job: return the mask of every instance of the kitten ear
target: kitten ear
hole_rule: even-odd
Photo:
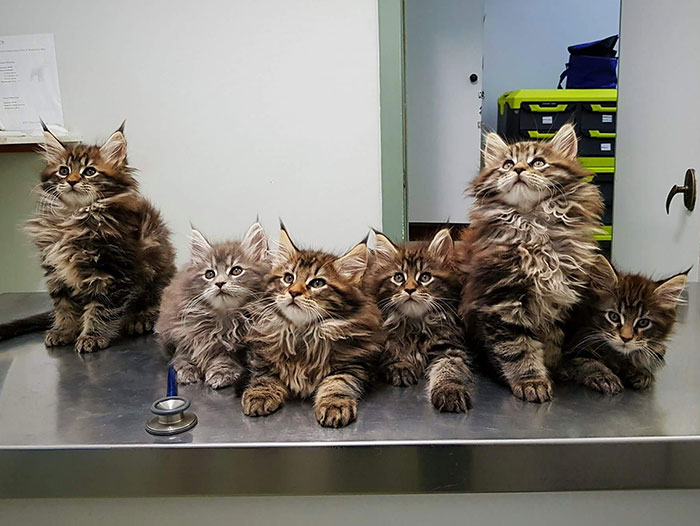
[[[359,284],[366,270],[369,256],[367,246],[365,240],[357,245],[347,253],[336,260],[333,264],[335,269],[339,274],[347,279],[354,284]]]
[[[212,247],[209,242],[202,233],[193,227],[192,227],[190,239],[191,247],[191,256],[192,260],[202,262],[207,260]]]
[[[375,255],[384,261],[392,261],[396,258],[398,251],[392,241],[386,236],[380,232],[375,231]]]
[[[560,128],[555,135],[549,142],[550,146],[563,156],[563,157],[573,159],[577,158],[578,148],[578,139],[574,127],[570,124],[566,124]]]
[[[671,277],[661,282],[654,291],[654,294],[662,307],[669,309],[674,309],[680,302],[680,297],[685,287],[687,280],[687,275],[688,271]]]
[[[43,154],[47,163],[60,163],[65,157],[66,151],[64,146],[49,129],[42,119],[41,123],[43,130],[44,141],[43,148]]]
[[[274,262],[276,266],[291,259],[298,251],[297,247],[294,244],[288,234],[286,228],[280,220],[280,237],[278,247]]]
[[[124,121],[118,130],[113,133],[100,149],[100,154],[104,161],[119,167],[126,164],[127,149],[127,145],[125,137],[123,133]]]
[[[256,221],[249,229],[242,241],[241,245],[245,252],[256,261],[262,261],[268,258],[268,240],[265,232],[261,224]]]
[[[597,290],[611,290],[616,287],[618,280],[618,276],[617,272],[607,258],[599,254],[596,258],[590,273],[592,287]]]
[[[429,252],[443,262],[447,262],[452,256],[454,245],[449,229],[445,228],[436,233],[428,248]]]
[[[486,135],[483,152],[483,158],[485,166],[496,163],[500,163],[506,155],[507,156],[510,150],[508,144],[496,133],[491,132]]]

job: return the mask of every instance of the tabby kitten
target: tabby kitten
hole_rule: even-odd
[[[164,292],[160,316],[155,328],[158,340],[167,349],[173,353],[172,364],[176,370],[178,383],[185,384],[199,382],[202,378],[210,388],[219,389],[233,384],[241,377],[245,364],[245,350],[244,339],[248,328],[251,302],[259,297],[263,287],[263,278],[269,269],[267,237],[261,225],[257,221],[250,228],[241,242],[232,241],[212,244],[196,229],[191,230],[191,261],[179,271]]]
[[[162,292],[174,274],[174,250],[169,240],[169,233],[158,211],[139,192],[133,169],[127,165],[127,146],[122,126],[101,146],[81,144],[65,146],[45,128],[45,167],[41,174],[40,199],[36,215],[27,224],[27,231],[40,251],[41,263],[53,305],[53,323],[45,338],[46,346],[53,346],[74,343],[76,351],[80,353],[106,348],[122,330],[130,334],[140,334],[151,330],[157,319]]]
[[[430,244],[418,243],[395,246],[384,234],[376,233],[375,261],[366,279],[366,289],[376,300],[381,310],[387,335],[381,362],[381,370],[387,381],[396,386],[413,385],[426,374],[428,378],[428,395],[433,405],[442,412],[464,412],[472,407],[470,388],[473,382],[470,357],[466,349],[464,327],[457,312],[462,284],[452,266],[453,242],[448,229],[443,229],[436,234]]]
[[[587,285],[587,276],[598,251],[593,237],[599,227],[602,204],[599,190],[584,180],[589,174],[577,160],[577,138],[572,125],[564,125],[549,142],[521,142],[509,145],[493,132],[486,137],[483,169],[469,187],[476,201],[470,215],[470,228],[461,236],[467,248],[463,249],[461,268],[467,275],[461,307],[469,335],[484,349],[488,361],[508,384],[516,397],[533,402],[543,402],[551,399],[552,389],[548,368],[558,362],[564,337],[562,325],[572,307],[578,303]]]
[[[343,427],[356,419],[358,402],[368,386],[380,354],[383,339],[380,313],[373,301],[361,290],[360,285],[368,261],[368,250],[364,241],[341,257],[323,252],[297,249],[282,225],[279,247],[272,269],[266,278],[265,301],[259,309],[249,337],[250,348],[249,363],[251,380],[241,399],[244,413],[249,416],[267,415],[278,410],[289,397],[307,398],[313,395],[315,418],[324,427]]]
[[[666,342],[676,321],[676,309],[687,280],[687,271],[659,281],[637,274],[618,273],[603,256],[599,256],[591,291],[586,301],[577,308],[568,327],[562,362],[556,375],[562,380],[573,381],[608,395],[619,394],[625,385],[639,390],[648,388],[652,385],[655,372],[665,364]]]

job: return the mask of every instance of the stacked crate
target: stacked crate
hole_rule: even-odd
[[[565,89],[541,90],[525,89],[505,93],[499,99],[498,133],[512,141],[550,139],[567,121],[575,125],[579,138],[579,157],[583,166],[594,173],[593,182],[599,186],[605,202],[605,209],[603,219],[605,233],[596,236],[603,250],[609,254],[612,233],[613,189],[614,184],[617,95],[617,89]]]

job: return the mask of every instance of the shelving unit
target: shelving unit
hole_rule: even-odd
[[[0,153],[33,152],[37,151],[44,140],[44,136],[32,136],[28,135],[20,136],[4,136],[0,135]],[[71,134],[59,137],[59,141],[66,143],[75,143],[80,142],[81,138],[75,134]]]

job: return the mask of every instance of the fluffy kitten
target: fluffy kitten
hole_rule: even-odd
[[[41,193],[37,214],[28,223],[26,229],[40,251],[41,263],[53,304],[53,323],[45,338],[46,346],[52,346],[74,343],[77,352],[90,352],[104,348],[123,330],[130,334],[140,334],[151,330],[156,321],[162,292],[174,274],[174,251],[169,239],[169,233],[158,211],[139,192],[133,169],[127,165],[127,147],[122,125],[102,146],[80,144],[64,145],[45,129],[45,168],[41,174]]]
[[[171,362],[176,371],[178,384],[194,383],[202,380],[214,390],[232,385],[241,376],[245,362],[244,338],[248,328],[250,302],[257,299],[263,288],[263,278],[269,269],[267,238],[261,225],[256,222],[250,228],[241,242],[226,242],[210,244],[200,232],[193,228],[191,239],[191,261],[179,271],[164,292],[159,319],[155,329],[159,342],[174,354]]]
[[[470,357],[466,350],[464,326],[457,312],[462,284],[451,264],[453,242],[448,229],[443,229],[436,234],[431,243],[415,243],[396,246],[383,234],[376,233],[375,260],[366,279],[366,289],[376,300],[381,309],[387,334],[381,361],[381,370],[388,382],[398,386],[414,385],[426,373],[429,380],[427,388],[431,402],[438,410],[446,412],[464,412],[472,407],[470,388],[473,381]]]
[[[562,362],[557,375],[560,379],[573,381],[608,395],[613,395],[623,391],[623,384],[636,389],[648,389],[653,382],[655,372],[664,366],[667,340],[676,321],[676,309],[687,280],[687,272],[675,275],[667,279],[656,281],[642,275],[619,273],[610,265],[604,257],[600,256],[594,275],[592,290],[586,301],[576,309],[568,327]]]
[[[489,362],[508,384],[516,397],[533,402],[544,402],[552,397],[552,388],[548,368],[557,363],[563,341],[562,325],[572,307],[578,303],[587,285],[587,275],[596,258],[597,250],[594,235],[599,227],[602,204],[599,189],[583,180],[590,175],[577,160],[577,140],[573,126],[565,125],[549,142],[524,142],[508,145],[497,134],[487,135],[484,153],[484,168],[469,187],[476,201],[470,215],[470,228],[462,235],[467,247],[461,256],[467,277],[461,307],[470,338],[476,340],[485,351]]]
[[[249,337],[250,351],[249,358],[251,381],[242,398],[243,412],[249,416],[267,415],[278,410],[289,397],[307,398],[313,395],[315,415],[320,425],[328,427],[342,427],[356,419],[358,401],[368,386],[379,356],[383,338],[380,313],[373,301],[361,290],[360,285],[368,261],[368,251],[364,241],[341,257],[319,251],[301,250],[295,247],[282,225],[279,248],[271,271],[266,278],[265,302],[258,312]]]

